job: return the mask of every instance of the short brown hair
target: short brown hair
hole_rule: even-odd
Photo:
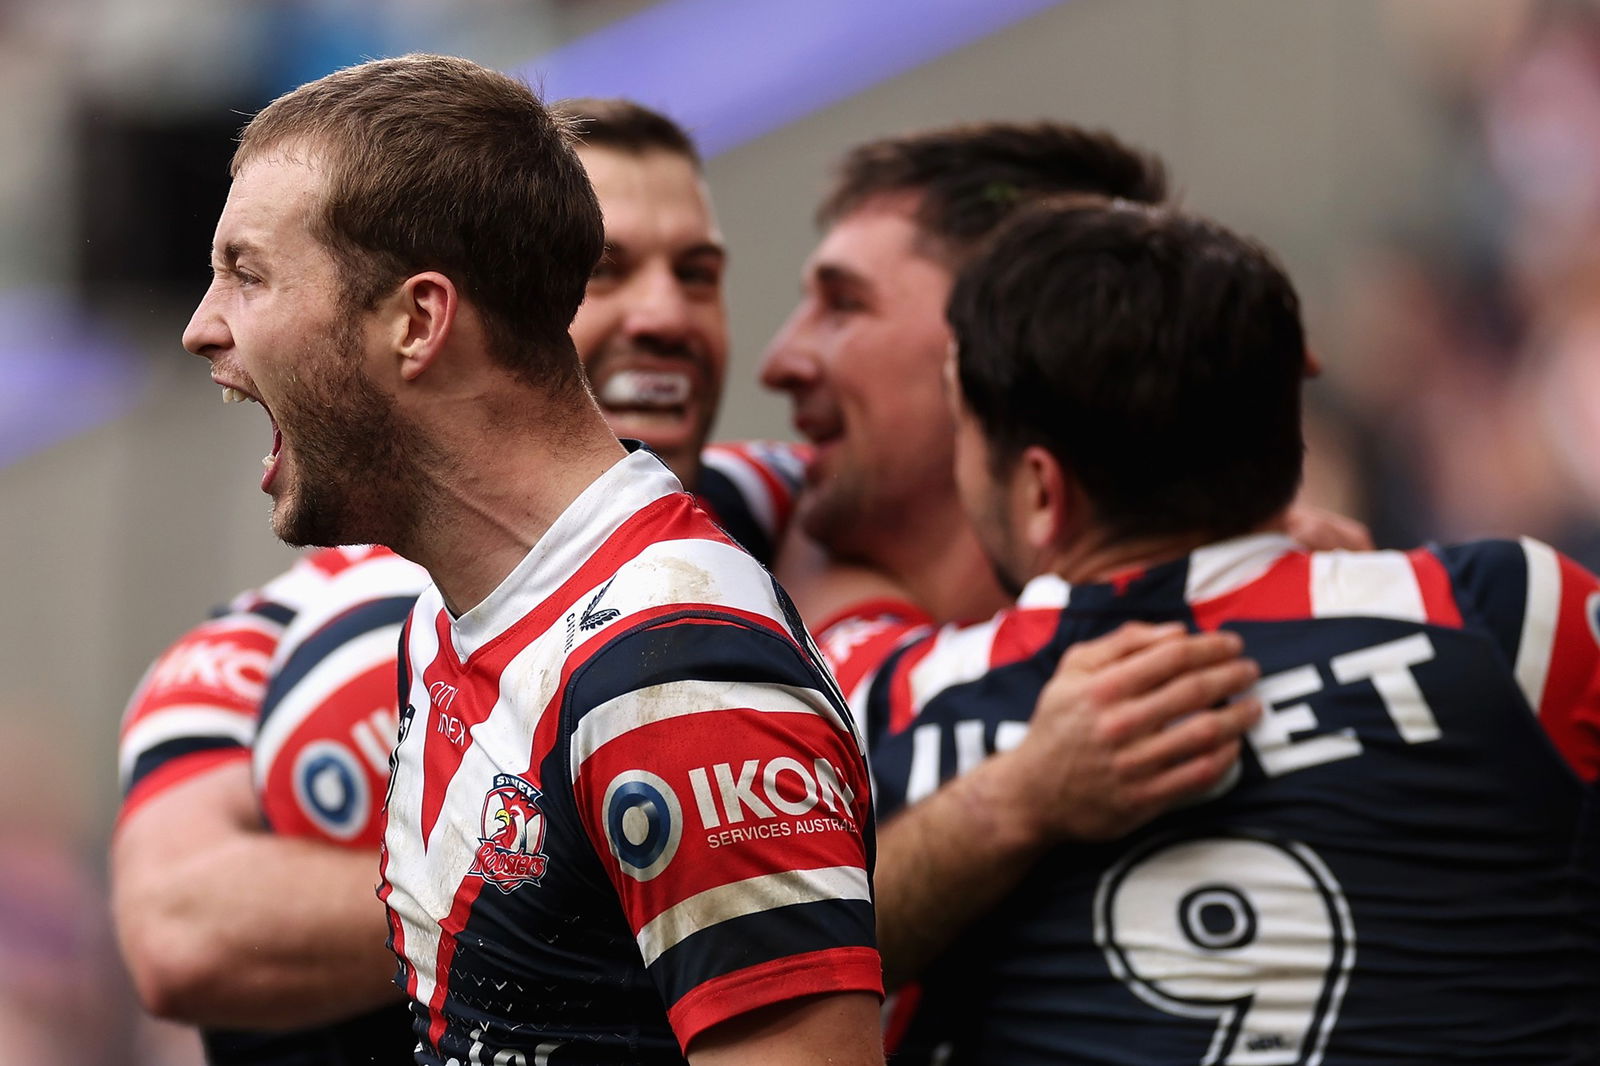
[[[816,220],[824,229],[877,196],[905,193],[917,194],[916,221],[933,254],[951,267],[959,267],[1015,209],[1049,196],[1083,193],[1147,203],[1161,202],[1168,194],[1165,166],[1155,155],[1129,146],[1108,133],[1050,121],[1027,123],[993,122],[966,124],[865,142],[847,153],[836,168],[834,183],[819,207]]]
[[[678,124],[663,114],[625,98],[576,97],[559,100],[550,109],[568,120],[572,133],[581,145],[606,148],[633,154],[659,150],[682,156],[690,161],[698,171],[701,167],[700,156],[688,133]]]
[[[530,382],[555,389],[580,384],[583,379],[567,331],[604,243],[599,207],[563,120],[549,113],[525,84],[461,58],[415,54],[354,65],[297,88],[270,103],[243,129],[232,170],[274,149],[300,145],[327,169],[325,197],[312,229],[347,275],[345,298],[353,307],[368,308],[413,272],[436,269],[452,279],[483,314],[494,357]]]
[[[959,274],[948,305],[963,401],[982,426],[996,473],[1004,473],[1030,444],[1045,446],[1081,484],[1101,527],[1118,539],[1201,534],[1214,540],[1249,532],[1289,506],[1302,472],[1301,392],[1305,366],[1305,343],[1298,298],[1289,278],[1269,250],[1206,219],[1161,206],[1086,201],[1082,197],[1034,204],[1016,214]]]

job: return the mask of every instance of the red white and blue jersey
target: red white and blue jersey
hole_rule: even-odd
[[[250,753],[263,814],[274,831],[351,846],[376,848],[381,838],[380,815],[398,714],[396,659],[400,626],[428,579],[424,569],[381,548],[368,548],[307,599],[284,632],[269,671],[270,682],[260,703],[260,727]],[[761,441],[709,445],[702,454],[701,481],[695,496],[733,538],[760,558],[782,537],[803,472],[804,446]]]
[[[809,446],[787,442],[756,440],[708,445],[701,453],[701,469],[694,493],[730,535],[761,562],[770,566],[790,521],[810,454]]]
[[[275,832],[376,851],[381,839],[381,813],[398,719],[397,655],[402,624],[429,579],[424,569],[384,549],[375,549],[328,582],[315,600],[305,606],[286,630],[272,664],[251,754],[253,773],[264,819]]]
[[[242,593],[212,619],[185,633],[154,661],[137,686],[123,715],[119,745],[119,777],[124,797],[119,822],[153,796],[223,762],[247,759],[273,656],[286,627],[304,605],[315,600],[331,578],[364,554],[363,548],[317,551],[301,558],[289,570],[260,588]]]
[[[1376,1063],[1579,1064],[1600,1058],[1600,825],[1593,782],[1600,768],[1600,586],[1594,576],[1538,541],[1492,541],[1409,552],[1309,553],[1274,535],[1219,543],[1178,561],[1086,587],[1043,576],[1029,584],[1018,606],[977,627],[932,629],[892,610],[864,614],[823,635],[870,740],[880,808],[886,818],[991,753],[1021,740],[1038,694],[1065,648],[1131,620],[1182,620],[1195,630],[1233,629],[1261,668],[1262,719],[1247,737],[1236,773],[1208,800],[1169,813],[1120,842],[1054,848],[1008,898],[963,935],[890,1010],[892,1062],[1170,1064],[1369,1066]]]
[[[383,885],[402,982],[414,1001],[419,1062],[682,1063],[684,1047],[705,1029],[754,1009],[809,994],[882,990],[870,894],[871,810],[864,760],[835,688],[795,613],[769,574],[707,517],[654,457],[636,451],[614,466],[575,501],[499,588],[460,619],[451,619],[436,589],[425,591],[407,625],[403,656],[408,684],[386,815]]]
[[[119,756],[124,795],[118,824],[155,796],[222,763],[244,764],[262,753],[257,734],[258,717],[285,681],[280,659],[305,616],[322,611],[337,590],[350,587],[348,575],[392,555],[378,548],[343,548],[310,552],[264,587],[241,594],[219,616],[186,633],[151,666],[132,697],[124,719]],[[393,1059],[410,1050],[405,1009],[395,1005],[332,1024],[296,1030],[255,1031],[204,1029],[200,1033],[207,1060],[213,1066],[343,1066]],[[383,698],[387,703],[382,754],[386,760],[394,729],[396,635],[390,636]],[[264,799],[269,818],[278,813],[279,831],[293,832],[301,827]],[[353,836],[349,842],[375,847],[377,836],[369,830],[364,840]],[[330,784],[325,773],[312,779],[326,798]],[[381,799],[387,765],[371,794]]]

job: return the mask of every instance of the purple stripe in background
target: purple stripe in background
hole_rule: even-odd
[[[689,129],[706,158],[717,155],[1064,1],[1056,0],[667,0],[533,60],[518,70],[548,101],[567,96],[626,96],[665,112]]]
[[[145,383],[145,365],[135,352],[100,329],[86,311],[61,294],[45,290],[14,290],[0,294],[0,467],[112,419],[136,404]]]

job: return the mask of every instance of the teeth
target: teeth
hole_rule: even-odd
[[[233,387],[223,387],[223,400],[224,404],[244,403],[249,399],[245,393]]]
[[[600,391],[598,399],[604,404],[615,407],[662,408],[681,406],[691,397],[692,385],[689,375],[674,372],[629,370],[611,376]]]

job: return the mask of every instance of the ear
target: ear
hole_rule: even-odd
[[[408,382],[418,379],[432,364],[453,334],[460,305],[459,293],[454,283],[442,273],[430,271],[410,276],[402,283],[394,297],[394,327],[393,342],[401,379]]]
[[[1070,529],[1081,520],[1076,482],[1049,450],[1039,445],[1028,445],[1016,461],[1010,488],[1010,503],[1014,528],[1035,554],[1053,552],[1064,542]]]

